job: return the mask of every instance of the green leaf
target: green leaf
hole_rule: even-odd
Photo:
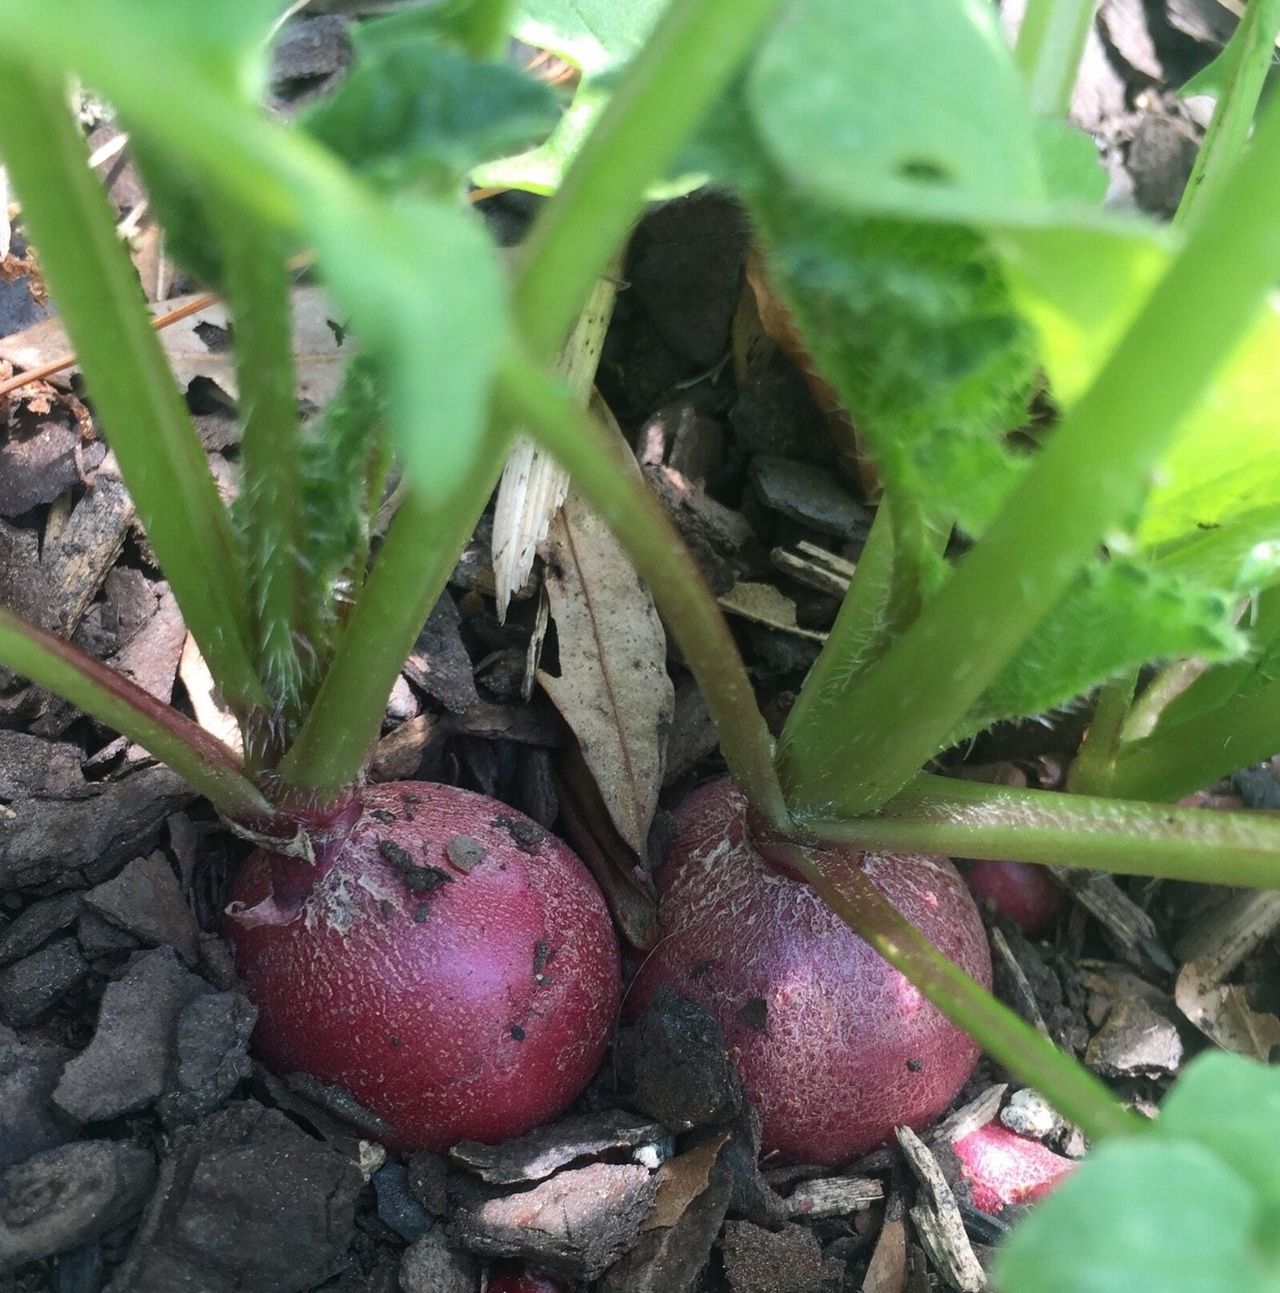
[[[1001,1293],[1127,1293],[1135,1289],[1158,1289],[1163,1293],[1262,1293],[1280,1286],[1280,1069],[1216,1050],[1192,1060],[1164,1102],[1156,1123],[1139,1138],[1103,1145],[1017,1228],[996,1261],[996,1284]]]
[[[551,89],[505,64],[475,61],[440,44],[430,11],[413,11],[357,27],[354,41],[357,62],[336,94],[311,111],[302,123],[306,131],[334,150],[355,169],[384,185],[395,186],[424,179],[441,187],[455,183],[478,163],[514,152],[547,135],[557,123],[560,108]]]
[[[1016,1229],[996,1259],[995,1286],[1002,1293],[1134,1293],[1139,1289],[1169,1293],[1264,1293],[1276,1286],[1257,1266],[1253,1242],[1260,1216],[1257,1198],[1246,1182],[1205,1145],[1156,1140],[1149,1133],[1141,1138],[1103,1144]]]
[[[1034,122],[1035,139],[1045,186],[1050,198],[1067,203],[1078,203],[1084,208],[1099,207],[1107,194],[1108,178],[1099,158],[1097,146],[1087,133],[1061,120],[1041,118]]]
[[[900,0],[893,4],[861,4],[840,0],[796,0],[784,10],[748,77],[747,96],[762,141],[789,183],[850,209],[892,211],[918,218],[938,217],[968,222],[1008,217],[1011,210],[1041,207],[1045,197],[1029,105],[993,8],[979,0]]]
[[[580,70],[581,78],[570,103],[549,138],[533,150],[476,167],[470,178],[480,186],[506,186],[548,195],[559,186],[564,173],[610,99],[619,73],[645,44],[671,0],[635,0],[624,5],[612,0],[524,0],[518,8],[515,36],[527,44],[554,53]],[[677,196],[701,184],[701,176],[682,175],[654,187],[649,195],[652,201]]]
[[[487,417],[489,388],[506,328],[502,277],[495,249],[477,220],[469,213],[442,203],[417,198],[392,205],[317,205],[308,215],[321,270],[337,301],[349,311],[355,332],[388,381],[389,419],[401,458],[421,495],[428,501],[445,498],[462,482],[477,461]],[[362,249],[359,258],[349,253],[356,244]]]
[[[1003,446],[1004,433],[1022,423],[1036,372],[1033,335],[1013,308],[999,269],[980,234],[955,226],[856,218],[799,203],[784,192],[764,186],[750,197],[771,254],[770,267],[822,372],[834,385],[868,442],[888,494],[902,507],[920,507],[931,522],[947,526],[957,521],[970,534],[980,534],[1018,477],[1019,460]]]
[[[1221,592],[1156,572],[1136,562],[1120,559],[1090,567],[1047,620],[1029,638],[1013,661],[983,697],[958,736],[972,734],[999,720],[1046,713],[1131,666],[1194,655],[1210,661],[1239,657],[1247,648],[1247,640],[1233,626],[1234,600]]]

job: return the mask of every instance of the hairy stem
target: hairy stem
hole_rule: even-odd
[[[1108,792],[1122,733],[1137,686],[1139,672],[1136,668],[1127,672],[1124,676],[1104,685],[1099,691],[1089,729],[1068,776],[1068,788],[1074,793],[1090,795],[1104,795]]]
[[[944,743],[1037,625],[1062,597],[1109,529],[1137,510],[1152,472],[1180,426],[1180,419],[1232,351],[1280,268],[1280,115],[1272,110],[1260,126],[1254,148],[1232,175],[1095,381],[1066,417],[1024,476],[989,529],[898,641],[842,698],[820,729],[794,733],[782,754],[789,803],[808,812],[856,816],[873,810],[893,796]]]
[[[899,850],[975,858],[1019,861],[1187,881],[1280,889],[1280,821],[1271,815],[1174,808],[1124,800],[991,786],[922,775],[876,814],[852,820],[802,819],[801,826],[816,837],[868,849]]]
[[[245,774],[235,753],[193,722],[84,651],[0,608],[0,664],[19,672],[136,742],[167,764],[229,818],[251,823],[270,816],[270,805]]]
[[[719,734],[726,762],[756,808],[770,824],[782,826],[787,819],[771,754],[771,742],[738,649],[698,569],[659,504],[636,473],[634,461],[625,445],[612,438],[549,376],[523,358],[510,354],[502,369],[497,390],[497,410],[514,426],[521,427],[569,472],[575,486],[613,529],[653,596],[699,684]]]
[[[836,863],[827,851],[786,844],[778,846],[789,864],[799,871],[843,921],[918,988],[940,1011],[970,1035],[991,1056],[1018,1078],[1043,1094],[1057,1110],[1095,1139],[1135,1133],[1142,1125],[1139,1119],[1121,1107],[1103,1084],[1079,1064],[1048,1041],[950,961],[935,945],[890,905],[857,866]]]
[[[266,700],[250,658],[241,556],[197,435],[151,322],[128,254],[116,235],[114,217],[99,183],[87,167],[84,141],[69,111],[60,78],[45,79],[8,61],[0,78],[0,148],[22,200],[24,221],[40,253],[42,268],[77,351],[93,401],[141,519],[189,627],[227,701],[241,712]]]
[[[622,242],[642,205],[645,188],[661,176],[684,142],[755,44],[780,0],[683,0],[670,5],[640,53],[624,74],[609,103],[567,173],[559,189],[543,209],[524,246],[513,305],[518,331],[534,358],[545,361],[554,355],[611,254]]]
[[[302,623],[301,528],[304,522],[300,473],[300,430],[295,391],[290,305],[290,273],[270,231],[252,221],[229,220],[223,235],[227,266],[226,287],[234,322],[234,341],[242,432],[241,449],[242,487],[238,504],[246,557],[254,649],[258,674],[267,690],[271,708],[262,724],[251,722],[245,745],[251,760],[266,767],[281,753],[285,720],[296,717],[303,672],[296,638]]]

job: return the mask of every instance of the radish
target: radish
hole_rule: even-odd
[[[259,850],[247,861],[234,883],[226,928],[259,1016],[253,1042],[260,1058],[277,1073],[300,1071],[342,1087],[390,1127],[387,1143],[396,1148],[442,1150],[464,1138],[492,1142],[521,1133],[560,1112],[580,1091],[600,1062],[615,1020],[620,993],[618,949],[604,901],[582,863],[565,845],[518,812],[476,793],[441,785],[405,782],[369,786],[316,840],[314,862]]]
[[[996,1121],[978,1128],[955,1143],[953,1149],[960,1161],[964,1178],[969,1182],[974,1205],[985,1213],[1000,1213],[1006,1206],[1032,1202],[1042,1197],[1076,1166],[1076,1162],[1055,1153],[1039,1142],[1017,1134]]]
[[[676,813],[679,834],[658,873],[662,940],[637,976],[626,1006],[630,1016],[638,1015],[661,983],[707,1006],[715,1014],[741,1070],[746,1092],[761,1114],[763,1150],[810,1163],[842,1164],[888,1140],[897,1125],[925,1125],[947,1107],[969,1075],[978,1054],[975,1044],[836,916],[806,883],[771,870],[754,847],[748,827],[746,799],[734,783],[724,779],[698,789]],[[843,861],[858,866],[887,899],[970,975],[989,986],[992,970],[986,939],[974,902],[950,860],[914,855],[874,855],[845,850]]]
[[[491,1276],[488,1286],[488,1293],[565,1293],[566,1285],[547,1273],[517,1266],[505,1268]]]
[[[965,864],[963,872],[968,885],[978,899],[991,902],[997,913],[1011,920],[1029,937],[1038,937],[1051,929],[1069,906],[1066,892],[1044,866],[1010,861],[978,860]]]

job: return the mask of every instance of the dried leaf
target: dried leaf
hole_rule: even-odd
[[[675,1225],[694,1200],[707,1188],[714,1167],[722,1149],[732,1136],[725,1130],[665,1163],[659,1171],[658,1192],[653,1212],[641,1226],[641,1232]]]
[[[575,495],[571,493],[549,533],[547,587],[559,643],[560,676],[539,671],[539,681],[574,733],[620,836],[642,858],[662,779],[666,735],[674,710],[674,689],[665,667],[667,638],[652,602],[611,530]]]
[[[333,312],[319,287],[296,287],[292,299],[295,368],[299,396],[317,406],[325,405],[337,391],[352,350],[342,344],[341,317]],[[219,301],[162,329],[159,334],[179,384],[185,388],[195,377],[205,377],[234,398],[237,392],[227,306]],[[22,370],[37,367],[70,352],[71,347],[60,320],[54,317],[0,340],[0,357]],[[195,297],[185,296],[153,305],[156,315],[178,310]],[[79,371],[75,366],[65,370],[64,376]]]
[[[1221,1048],[1249,1056],[1265,1063],[1270,1061],[1273,1049],[1280,1046],[1280,1018],[1273,1014],[1257,1011],[1250,1005],[1244,987],[1221,983],[1210,962],[1192,961],[1183,966],[1176,981],[1175,998],[1177,1005],[1191,1022]]]

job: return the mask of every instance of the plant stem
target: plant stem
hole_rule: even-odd
[[[1162,807],[1143,802],[988,786],[923,775],[874,815],[846,821],[802,819],[801,826],[815,837],[877,850],[895,850],[1036,863],[1196,882],[1280,889],[1280,820],[1271,815]]]
[[[1260,126],[1254,148],[1232,175],[1087,393],[1078,401],[1022,478],[993,524],[889,652],[845,695],[823,725],[795,732],[784,750],[783,778],[792,805],[810,812],[856,816],[873,810],[895,794],[938,749],[1066,590],[1108,531],[1138,508],[1150,476],[1189,408],[1252,320],[1270,284],[1280,272],[1280,113],[1271,111]]]
[[[772,760],[772,743],[736,644],[697,567],[661,507],[636,473],[634,460],[624,444],[607,435],[550,376],[519,356],[509,354],[502,368],[497,389],[497,409],[512,425],[521,427],[570,473],[574,485],[614,530],[657,603],[698,682],[715,723],[729,768],[755,807],[771,825],[783,827],[788,819]]]
[[[1229,81],[1216,106],[1174,218],[1175,226],[1188,223],[1198,218],[1244,151],[1266,78],[1272,62],[1277,34],[1280,30],[1280,0],[1250,0],[1229,43],[1228,49],[1238,50],[1231,68]]]
[[[792,734],[820,721],[819,715],[830,709],[858,676],[883,652],[888,624],[888,605],[892,590],[895,546],[887,499],[881,499],[848,590],[821,653],[808,674],[784,726],[782,741],[785,746]]]
[[[135,741],[178,773],[224,815],[240,821],[251,822],[270,816],[270,805],[242,770],[239,760],[231,750],[192,721],[84,651],[0,608],[0,663],[19,672]]]
[[[475,60],[497,59],[501,57],[511,28],[516,0],[474,0],[458,20],[458,31],[467,54]]]
[[[1264,760],[1280,751],[1280,679],[1210,711],[1165,728],[1158,727],[1153,735],[1121,747],[1112,788],[1116,795],[1143,800],[1173,800],[1193,792],[1242,767]]]
[[[657,27],[621,79],[609,103],[566,174],[559,189],[542,210],[524,246],[513,304],[517,329],[535,360],[552,358],[610,256],[622,242],[641,207],[646,187],[659,177],[754,46],[780,0],[681,0],[668,6]]]
[[[1087,795],[1104,795],[1108,793],[1123,730],[1138,682],[1139,671],[1133,668],[1122,677],[1101,687],[1097,698],[1092,719],[1083,743],[1068,776],[1068,789],[1073,793]]]
[[[356,781],[378,731],[391,689],[427,617],[444,588],[496,482],[507,447],[507,436],[490,433],[490,444],[479,456],[471,474],[443,507],[429,506],[411,489],[396,512],[340,640],[332,662],[294,744],[276,768],[283,786],[303,799],[322,802]]]
[[[1028,0],[1013,56],[1027,86],[1032,109],[1038,116],[1063,119],[1069,113],[1073,90],[1096,6],[1096,0]]]
[[[240,554],[197,435],[149,317],[133,267],[116,234],[114,217],[98,180],[87,168],[84,143],[65,102],[60,79],[46,80],[8,61],[0,78],[0,148],[23,202],[24,222],[40,252],[42,268],[57,301],[126,484],[189,627],[227,701],[241,712],[265,699],[248,650],[243,575]]]
[[[1118,1104],[1100,1080],[1048,1041],[950,961],[918,929],[898,913],[855,865],[840,865],[831,858],[829,850],[810,850],[796,845],[780,847],[786,861],[798,870],[842,920],[921,991],[940,1011],[970,1035],[988,1053],[1016,1077],[1042,1093],[1059,1113],[1081,1127],[1092,1140],[1136,1133],[1142,1125],[1139,1119]]]
[[[249,759],[267,767],[280,752],[282,718],[296,716],[303,674],[296,636],[303,624],[301,555],[304,518],[300,473],[300,430],[295,390],[290,303],[290,274],[272,231],[242,217],[228,221],[223,236],[226,258],[226,287],[234,322],[234,341],[242,431],[241,448],[242,488],[238,502],[247,564],[255,662],[271,703],[263,724],[250,722],[244,743]]]

